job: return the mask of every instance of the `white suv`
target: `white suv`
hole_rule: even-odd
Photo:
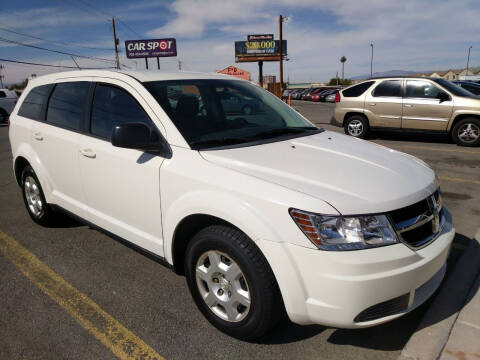
[[[455,232],[449,212],[442,205],[438,182],[432,169],[416,158],[372,143],[316,128],[298,113],[268,92],[248,82],[217,74],[96,71],[91,70],[51,74],[31,81],[17,104],[10,121],[10,135],[16,180],[21,187],[28,212],[35,222],[45,224],[54,220],[54,208],[60,208],[163,259],[177,272],[186,275],[189,288],[198,308],[214,326],[233,336],[244,339],[256,339],[271,329],[284,313],[296,324],[318,324],[346,328],[357,328],[376,325],[401,316],[423,303],[438,287],[444,275],[450,247]],[[233,96],[247,98],[259,105],[250,113],[235,112],[223,104]]]

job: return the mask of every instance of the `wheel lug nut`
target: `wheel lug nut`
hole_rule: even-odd
[[[228,296],[231,297],[231,291],[228,291]]]
[[[219,279],[217,278],[213,278],[213,282],[216,283],[220,282],[219,281]]]
[[[224,291],[221,289],[219,289],[217,293],[218,293],[219,297],[220,296],[224,294]]]

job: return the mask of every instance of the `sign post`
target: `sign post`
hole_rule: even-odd
[[[167,38],[165,39],[134,40],[126,40],[125,43],[126,54],[127,58],[131,59],[140,58],[145,58],[146,69],[148,69],[148,58],[155,57],[157,58],[157,66],[160,70],[160,57],[176,57],[177,53],[176,40],[173,38]]]

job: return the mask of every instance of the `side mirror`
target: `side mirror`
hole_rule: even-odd
[[[111,140],[112,145],[117,147],[141,150],[146,151],[164,152],[168,150],[166,144],[157,131],[153,131],[150,127],[143,123],[123,123],[115,126],[112,133]]]
[[[441,103],[445,101],[449,101],[451,99],[449,95],[445,92],[442,91],[437,94],[437,99],[439,99]]]

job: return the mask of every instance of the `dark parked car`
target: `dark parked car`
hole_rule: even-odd
[[[259,104],[258,100],[244,96],[243,95],[231,92],[223,94],[221,98],[221,102],[225,113],[230,114],[241,113],[247,115],[257,112],[261,109],[261,105]]]
[[[477,96],[480,95],[480,84],[470,81],[451,81],[455,84],[461,87]]]

